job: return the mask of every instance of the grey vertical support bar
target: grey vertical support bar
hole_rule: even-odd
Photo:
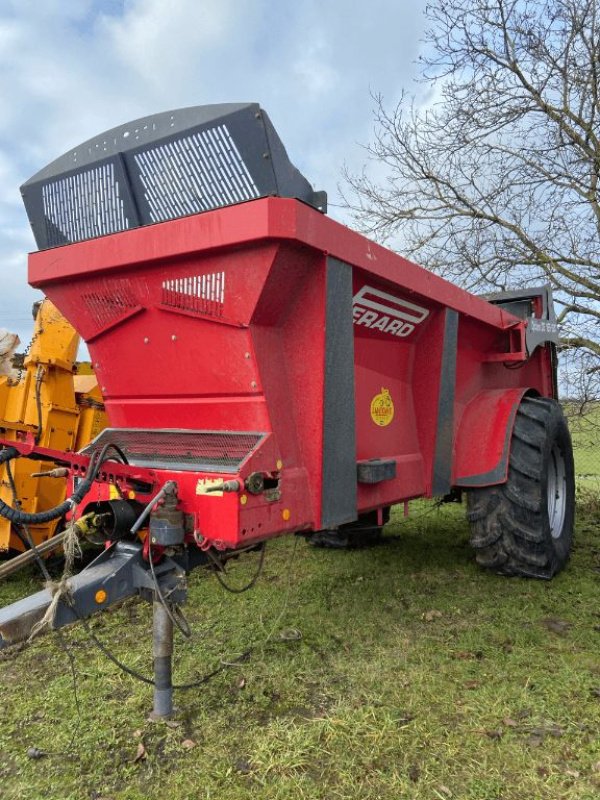
[[[440,382],[435,451],[433,468],[432,495],[438,496],[447,494],[451,488],[451,477],[453,454],[454,414],[458,330],[458,313],[450,309],[445,310],[443,349],[440,370]]]
[[[152,716],[155,719],[164,719],[170,717],[173,711],[172,663],[173,643],[173,623],[161,601],[155,596],[153,603],[153,644],[154,678],[155,682],[154,691],[154,704]]]
[[[326,268],[326,308],[323,455],[322,514],[322,528],[332,528],[357,519],[357,480],[354,377],[354,337],[352,315],[352,270],[351,266],[328,256]]]

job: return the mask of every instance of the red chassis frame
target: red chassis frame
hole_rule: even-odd
[[[105,464],[97,482],[116,485],[121,495],[147,501],[166,480],[177,481],[181,509],[192,518],[196,535],[219,549],[234,548],[289,531],[333,528],[355,520],[359,514],[417,497],[446,495],[452,488],[490,485],[506,481],[508,449],[516,409],[524,394],[555,395],[553,351],[549,343],[526,352],[526,321],[468,293],[293,199],[267,198],[32,254],[29,261],[29,283],[43,290],[87,341],[113,428],[152,431],[257,432],[265,435],[232,474],[215,469],[175,469]],[[47,451],[45,455],[69,464],[75,476],[87,468],[88,456]],[[206,486],[217,480],[238,480],[239,492],[206,494]],[[248,478],[257,472],[267,479],[268,491],[247,492]],[[25,440],[18,448],[44,454]],[[94,488],[87,498],[92,503],[100,494]]]

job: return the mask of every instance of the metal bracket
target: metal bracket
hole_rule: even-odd
[[[140,543],[119,542],[101,554],[85,569],[67,580],[67,599],[61,599],[57,604],[51,627],[57,629],[92,615],[137,594],[151,601],[154,590],[154,582],[142,555],[142,547]],[[0,609],[0,649],[24,640],[29,637],[35,624],[43,618],[52,600],[53,592],[47,588]],[[173,603],[182,604],[186,598],[185,569],[170,558],[166,558],[154,568],[161,590]]]
[[[559,343],[559,333],[553,301],[552,290],[548,284],[543,286],[520,290],[511,290],[485,295],[486,299],[490,302],[525,320],[527,324],[525,331],[525,342],[528,355],[530,356],[538,346],[550,342],[556,345]],[[530,312],[530,301],[541,298],[542,304],[542,317],[536,316]]]

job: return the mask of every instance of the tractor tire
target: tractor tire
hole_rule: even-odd
[[[564,567],[569,559],[573,536],[575,501],[574,466],[571,440],[566,421],[559,404],[550,398],[527,397],[522,400],[516,415],[510,450],[508,476],[505,484],[472,490],[467,493],[467,513],[471,528],[471,541],[478,565],[504,575],[550,579]]]

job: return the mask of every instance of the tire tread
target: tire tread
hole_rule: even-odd
[[[573,479],[572,454],[568,432],[562,411],[556,401],[550,398],[525,397],[517,410],[512,438],[507,482],[502,485],[470,490],[467,499],[467,514],[471,527],[471,544],[474,549],[477,563],[483,567],[504,575],[549,579],[564,567],[568,559],[572,533],[574,487],[568,485],[566,502],[568,506],[563,527],[567,547],[556,548],[547,524],[546,495],[544,490],[544,453],[548,451],[549,436],[566,435],[569,452],[564,454],[570,463],[568,474],[571,483]]]

